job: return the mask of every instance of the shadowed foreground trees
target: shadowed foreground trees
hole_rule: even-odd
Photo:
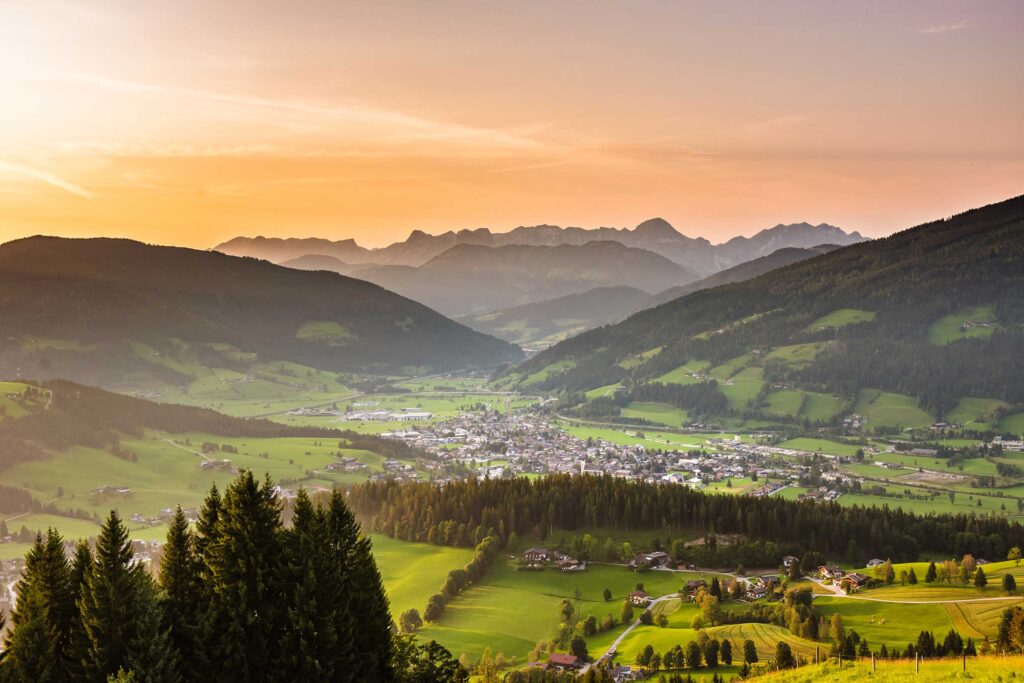
[[[261,483],[245,471],[221,494],[214,487],[208,495],[193,532],[179,509],[172,520],[156,580],[135,560],[126,528],[117,513],[112,511],[102,528],[94,551],[79,543],[70,562],[66,557],[63,540],[53,529],[38,537],[28,555],[0,666],[0,681],[106,681],[111,677],[141,682],[174,683],[189,681],[392,681],[399,683],[466,681],[467,675],[445,649],[434,643],[420,645],[396,636],[368,537],[364,536],[340,492],[317,506],[301,491],[294,504],[291,527],[282,525],[281,507],[269,478]]]

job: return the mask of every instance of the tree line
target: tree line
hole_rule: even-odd
[[[922,550],[953,553],[955,548],[977,556],[981,546],[1024,545],[1024,527],[1007,519],[969,514],[916,514],[900,509],[866,507],[788,500],[773,496],[718,496],[681,487],[602,476],[574,476],[558,474],[539,479],[461,480],[438,485],[424,483],[369,482],[352,487],[348,503],[372,529],[403,540],[430,541],[431,531],[452,524],[482,536],[495,536],[503,546],[511,534],[531,534],[543,541],[557,530],[573,531],[600,528],[619,531],[656,530],[733,534],[837,557],[855,551],[898,561],[913,561]]]

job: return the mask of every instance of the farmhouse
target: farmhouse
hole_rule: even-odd
[[[869,579],[867,575],[860,573],[851,573],[843,577],[843,581],[848,582],[851,590],[856,590],[866,585]]]
[[[843,571],[836,565],[823,565],[818,568],[819,576],[823,579],[837,580],[843,577]]]
[[[526,550],[523,554],[523,560],[532,564],[547,561],[548,557],[548,550],[541,547],[534,547]]]
[[[787,555],[782,558],[782,562],[784,567],[788,569],[799,562],[799,558],[791,555]]]
[[[566,671],[575,670],[578,666],[578,659],[575,655],[558,653],[552,653],[548,659],[547,668],[551,670]]]
[[[639,553],[634,556],[627,566],[634,570],[639,569],[656,568],[664,566],[668,564],[671,558],[666,552],[659,551],[648,553]]]
[[[645,591],[639,590],[630,594],[628,599],[632,605],[639,607],[645,607],[649,602],[649,596]]]

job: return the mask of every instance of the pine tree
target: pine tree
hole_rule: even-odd
[[[147,574],[140,572],[137,576],[135,616],[133,626],[135,631],[128,645],[126,656],[126,662],[128,669],[139,683],[177,683],[183,679],[179,674],[180,656],[171,639],[171,629],[163,624],[162,614],[155,586]]]
[[[351,606],[347,614],[340,615],[345,623],[339,625],[338,634],[350,633],[352,650],[357,655],[351,665],[355,680],[389,681],[393,679],[391,667],[391,618],[381,578],[372,555],[370,540],[360,532],[359,527],[341,492],[336,491],[331,497],[328,513],[329,534],[333,544],[344,559],[344,574],[347,578]]]
[[[193,601],[197,611],[193,626],[195,630],[194,647],[191,657],[184,657],[185,669],[194,673],[205,672],[204,680],[215,680],[213,674],[221,663],[217,647],[218,640],[223,634],[223,625],[219,620],[221,615],[214,607],[214,575],[211,561],[214,546],[219,537],[218,523],[223,501],[215,482],[211,487],[199,511],[192,537],[192,542],[197,585]]]
[[[195,556],[193,538],[180,505],[176,510],[170,524],[160,563],[159,582],[162,592],[159,600],[164,624],[169,630],[169,637],[175,653],[191,655],[199,646],[199,628],[197,624],[203,612],[199,599],[201,594],[198,573],[198,566]],[[186,678],[193,679],[199,675],[196,658],[190,657],[179,657],[180,673]]]
[[[18,608],[12,616],[12,629],[5,644],[4,672],[11,681],[31,681],[41,683],[58,683],[65,679],[59,672],[60,662],[57,649],[58,637],[51,620],[46,598],[38,587],[30,585],[18,593]]]
[[[342,576],[336,569],[337,565],[327,553],[326,520],[322,512],[314,508],[305,491],[300,490],[293,508],[292,527],[283,533],[283,552],[282,585],[292,592],[286,596],[287,611],[279,648],[280,656],[275,666],[278,675],[284,680],[330,680],[335,676],[338,660],[343,664],[346,653],[339,644],[333,616],[336,609],[347,609]]]
[[[12,617],[12,630],[9,636],[9,648],[13,647],[19,627],[31,628],[32,636],[21,642],[31,642],[36,652],[39,639],[46,633],[52,640],[53,661],[45,668],[60,680],[66,678],[73,669],[74,662],[73,657],[72,638],[77,617],[71,582],[71,570],[64,551],[62,537],[51,527],[44,536],[37,534],[35,542],[27,554],[24,571],[16,587],[18,597]],[[45,629],[40,626],[39,619],[46,619]],[[43,671],[43,667],[35,667],[38,671]],[[41,605],[43,614],[38,613]]]
[[[937,577],[937,572],[935,562],[930,562],[926,572],[925,579],[925,583],[932,583],[936,581]]]
[[[281,556],[281,532],[280,507],[269,478],[261,486],[248,470],[233,481],[225,491],[216,525],[216,539],[207,550],[214,586],[212,609],[217,624],[216,655],[211,674],[227,680],[263,681],[269,678],[273,646],[281,638],[282,598],[276,580],[279,576]]]
[[[88,636],[85,630],[79,607],[82,596],[86,586],[87,579],[93,565],[93,557],[88,541],[80,540],[76,545],[70,568],[70,585],[73,602],[75,606],[68,647],[69,673],[75,678],[83,678],[85,673],[84,664],[88,657],[89,643]]]
[[[126,666],[128,645],[133,637],[140,575],[144,570],[134,560],[128,533],[116,511],[112,510],[101,529],[97,542],[94,564],[88,573],[79,606],[88,643],[86,671],[90,678],[101,681]]]
[[[1002,589],[1009,594],[1013,593],[1016,589],[1016,582],[1013,576],[1008,572],[1003,575],[1002,584]]]

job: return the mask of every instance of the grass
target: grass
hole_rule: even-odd
[[[795,417],[799,415],[804,401],[804,393],[796,390],[780,390],[769,393],[766,398],[767,403],[766,410],[777,415],[786,415]]]
[[[726,397],[731,407],[736,410],[742,411],[749,402],[755,399],[764,384],[764,370],[759,367],[745,367],[724,381],[719,383],[719,388]]]
[[[838,328],[853,324],[872,321],[877,316],[875,312],[858,309],[847,308],[839,309],[817,319],[806,328],[806,331],[816,331],[825,328]]]
[[[895,683],[923,681],[938,683],[967,680],[990,681],[1004,681],[1017,680],[1024,663],[1024,656],[990,656],[969,658],[966,663],[967,672],[963,672],[964,664],[960,659],[926,660],[920,663],[920,673],[916,672],[914,659],[878,660],[874,664],[868,659],[840,663],[836,661],[773,673],[754,679],[766,683],[860,683],[864,681],[876,681],[880,683]]]
[[[781,361],[790,365],[800,366],[807,365],[813,362],[821,350],[828,345],[824,342],[808,343],[777,347],[767,354],[766,359]]]
[[[843,402],[839,397],[829,394],[814,392],[805,392],[806,400],[800,417],[806,417],[812,420],[828,421],[831,417],[840,412],[842,408]]]
[[[554,373],[566,370],[575,366],[575,360],[567,359],[550,364],[531,374],[522,379],[519,383],[521,386],[526,387],[544,382]]]
[[[382,535],[372,535],[374,557],[380,570],[390,603],[392,615],[396,619],[405,610],[415,608],[422,614],[428,598],[441,587],[450,571],[464,566],[472,560],[474,552],[471,548],[456,548],[401,541]]]
[[[965,397],[959,400],[956,407],[946,414],[946,421],[962,424],[967,428],[974,429],[984,429],[994,421],[995,413],[998,409],[1008,407],[1006,403],[998,399]]]
[[[703,380],[694,377],[694,373],[703,373],[707,370],[710,363],[703,361],[698,361],[693,360],[651,380],[653,383],[672,384],[691,384],[698,383]]]
[[[1024,412],[1011,414],[1004,417],[1000,420],[998,426],[1001,431],[1019,435],[1024,435]]]
[[[802,437],[789,440],[780,444],[780,447],[789,449],[843,456],[853,456],[859,448],[865,448],[860,446],[839,443],[823,439]]]
[[[661,595],[677,591],[685,580],[693,577],[684,573],[650,572],[639,575],[619,566],[593,565],[585,572],[564,573],[549,569],[541,572],[520,572],[500,561],[483,580],[451,602],[439,623],[429,625],[419,633],[422,639],[436,639],[457,657],[464,652],[474,662],[486,646],[496,653],[523,661],[535,644],[556,634],[559,622],[558,605],[565,598],[573,600],[584,617],[593,614],[600,619],[611,612],[617,620],[622,601],[640,580],[651,595]],[[605,588],[612,590],[613,598],[608,603],[603,600],[602,593]]]
[[[825,596],[815,598],[814,602],[828,621],[833,614],[840,614],[847,632],[852,629],[866,639],[873,650],[878,648],[884,643],[888,649],[902,651],[910,641],[916,641],[918,632],[925,629],[943,635],[954,626],[950,616],[941,604],[910,604],[884,603]],[[879,591],[865,591],[874,597]]]
[[[625,369],[630,369],[638,366],[657,355],[662,351],[663,347],[657,347],[641,353],[629,356],[618,363],[619,366]]]
[[[917,407],[917,401],[914,397],[898,394],[885,392],[875,389],[862,389],[859,394],[857,403],[854,407],[853,411],[868,418],[870,426],[893,426],[923,428],[929,426],[934,423],[934,417]]]
[[[622,418],[638,418],[670,426],[681,426],[690,420],[687,412],[670,404],[653,402],[632,402],[622,409]]]
[[[961,310],[957,312],[943,317],[931,324],[928,329],[928,338],[930,343],[937,345],[944,345],[963,339],[974,338],[987,339],[1000,326],[995,322],[996,318],[994,310],[991,306],[978,306]],[[986,321],[994,323],[985,327],[962,327],[969,321],[979,322]]]

